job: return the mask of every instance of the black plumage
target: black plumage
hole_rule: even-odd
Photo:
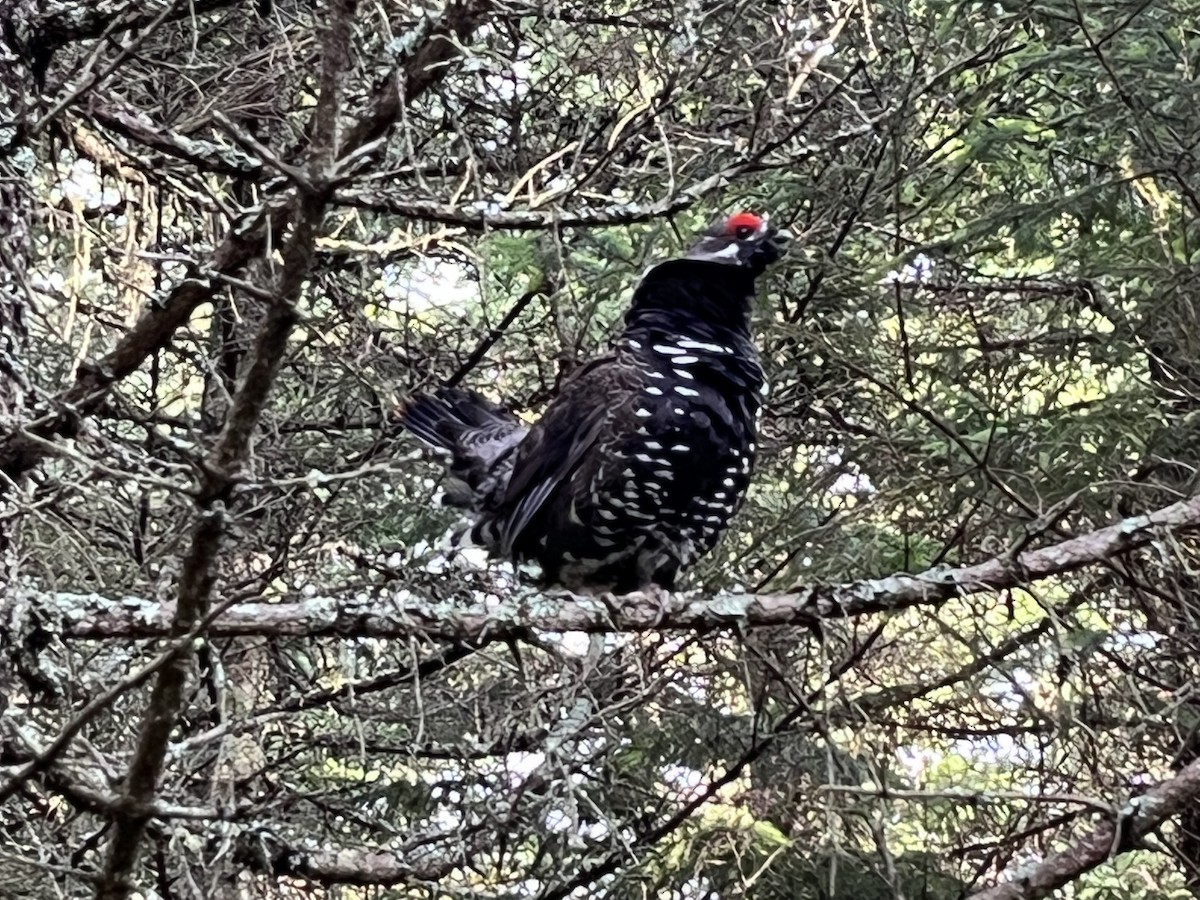
[[[757,417],[764,380],[748,327],[755,278],[780,255],[788,233],[770,227],[765,217],[742,212],[713,225],[685,256],[652,266],[638,283],[623,331],[610,351],[575,372],[532,428],[474,392],[448,388],[415,398],[405,411],[404,425],[428,443],[449,453],[451,478],[445,501],[469,510],[469,536],[495,556],[541,564],[546,581],[574,589],[629,591],[654,587],[673,588],[677,575],[710,550],[741,504],[754,466]]]

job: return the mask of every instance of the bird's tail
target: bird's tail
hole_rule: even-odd
[[[466,431],[496,420],[499,409],[481,396],[469,391],[453,388],[440,388],[434,393],[416,395],[404,409],[401,420],[404,427],[433,447],[453,452]]]
[[[475,509],[506,484],[512,467],[512,453],[526,434],[527,428],[511,413],[474,392],[456,388],[441,388],[431,394],[421,394],[412,399],[401,416],[401,425],[432,447],[449,455],[450,482],[446,487],[445,503]]]

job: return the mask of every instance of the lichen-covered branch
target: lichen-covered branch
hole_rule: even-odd
[[[836,584],[806,586],[785,594],[675,595],[660,604],[657,599],[636,594],[617,598],[547,596],[530,589],[518,590],[498,602],[482,604],[468,594],[442,603],[423,599],[407,589],[385,589],[352,597],[318,597],[294,603],[248,603],[239,605],[212,623],[212,636],[262,635],[283,636],[409,637],[465,641],[516,635],[528,629],[601,633],[680,629],[704,631],[728,627],[747,628],[811,624],[819,619],[845,618],[924,605],[936,605],[962,595],[1018,587],[1115,558],[1147,544],[1159,534],[1200,529],[1200,497],[1194,497],[1043,548],[992,558],[973,565]],[[171,605],[135,598],[112,599],[93,595],[56,594],[42,601],[60,608],[64,638],[108,639],[151,638],[164,635],[172,614]]]

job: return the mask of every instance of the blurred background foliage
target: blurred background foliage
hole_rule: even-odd
[[[792,255],[763,281],[754,324],[771,384],[755,487],[733,530],[690,578],[689,589],[764,592],[965,564],[1078,534],[1193,493],[1200,420],[1197,306],[1200,5],[1188,2],[743,2],[559,0],[492,5],[461,63],[408,108],[380,166],[341,193],[306,287],[303,316],[266,418],[222,568],[222,595],[291,600],[401,586],[439,601],[497,589],[488,575],[446,561],[434,546],[454,517],[433,505],[440,472],[395,426],[394,411],[412,393],[454,377],[532,419],[565,377],[615,335],[636,278],[723,210],[759,208],[800,235]],[[152,831],[144,896],[353,897],[953,898],[1065,847],[1096,824],[1091,801],[1118,805],[1200,754],[1195,544],[1181,537],[1136,555],[1015,591],[796,631],[617,637],[589,650],[572,636],[534,635],[516,648],[282,637],[210,642],[200,662],[162,796],[180,804],[221,795],[231,811],[226,822],[166,823]],[[312,98],[319,4],[227,4],[159,26],[88,95],[68,105],[39,148],[29,371],[39,401],[70,383],[75,366],[108,350],[162,289],[190,276],[236,214],[279,187],[269,163],[229,173],[167,156],[119,123],[134,109],[159,131],[231,149],[218,110],[286,160],[296,153]],[[233,285],[113,395],[67,452],[35,472],[23,522],[23,578],[40,589],[168,598],[179,568],[197,459],[220,427],[262,304]],[[48,896],[86,895],[105,816],[57,793],[51,777],[0,810],[8,840],[0,865],[29,865]],[[1191,813],[1144,846],[1081,878],[1063,897],[1200,897],[1200,813]],[[59,699],[23,713],[48,734],[155,646],[74,642],[49,649],[64,676]],[[342,887],[321,872],[275,878],[261,849],[276,839],[292,846],[389,850],[408,867],[406,877]],[[379,4],[360,10],[357,104],[366,104],[426,13],[416,4]],[[98,759],[124,760],[145,697],[133,690],[85,738]],[[117,49],[92,40],[61,49],[47,70],[47,97],[91,56],[117,61]],[[723,184],[668,215],[642,214],[725,171]],[[606,226],[557,224],[600,208],[623,210]],[[515,228],[507,214],[527,209],[542,215]]]

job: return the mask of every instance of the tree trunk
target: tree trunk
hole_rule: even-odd
[[[0,0],[0,87],[0,437],[22,427],[28,383],[24,364],[28,333],[28,275],[32,243],[33,194],[29,183],[37,160],[27,132],[28,122],[36,111],[38,100],[27,39],[34,11],[34,0]],[[12,506],[21,502],[20,490],[0,490],[0,716],[23,693],[16,680],[26,642],[15,605],[19,558],[19,521]],[[9,858],[0,867],[0,896],[52,896],[56,889],[44,870]],[[25,851],[18,840],[15,849]]]
[[[33,0],[0,0],[0,21],[7,25],[0,29],[0,143],[0,434],[7,435],[21,427],[27,387],[24,363],[27,334],[28,279],[33,201],[29,181],[36,161],[25,130],[36,99],[28,50],[21,42],[28,33],[34,6]],[[19,522],[10,506],[19,500],[17,492],[0,490],[0,646],[9,644],[13,637],[8,631],[19,558]],[[0,659],[0,711],[6,708],[12,697],[12,672],[5,659]]]

